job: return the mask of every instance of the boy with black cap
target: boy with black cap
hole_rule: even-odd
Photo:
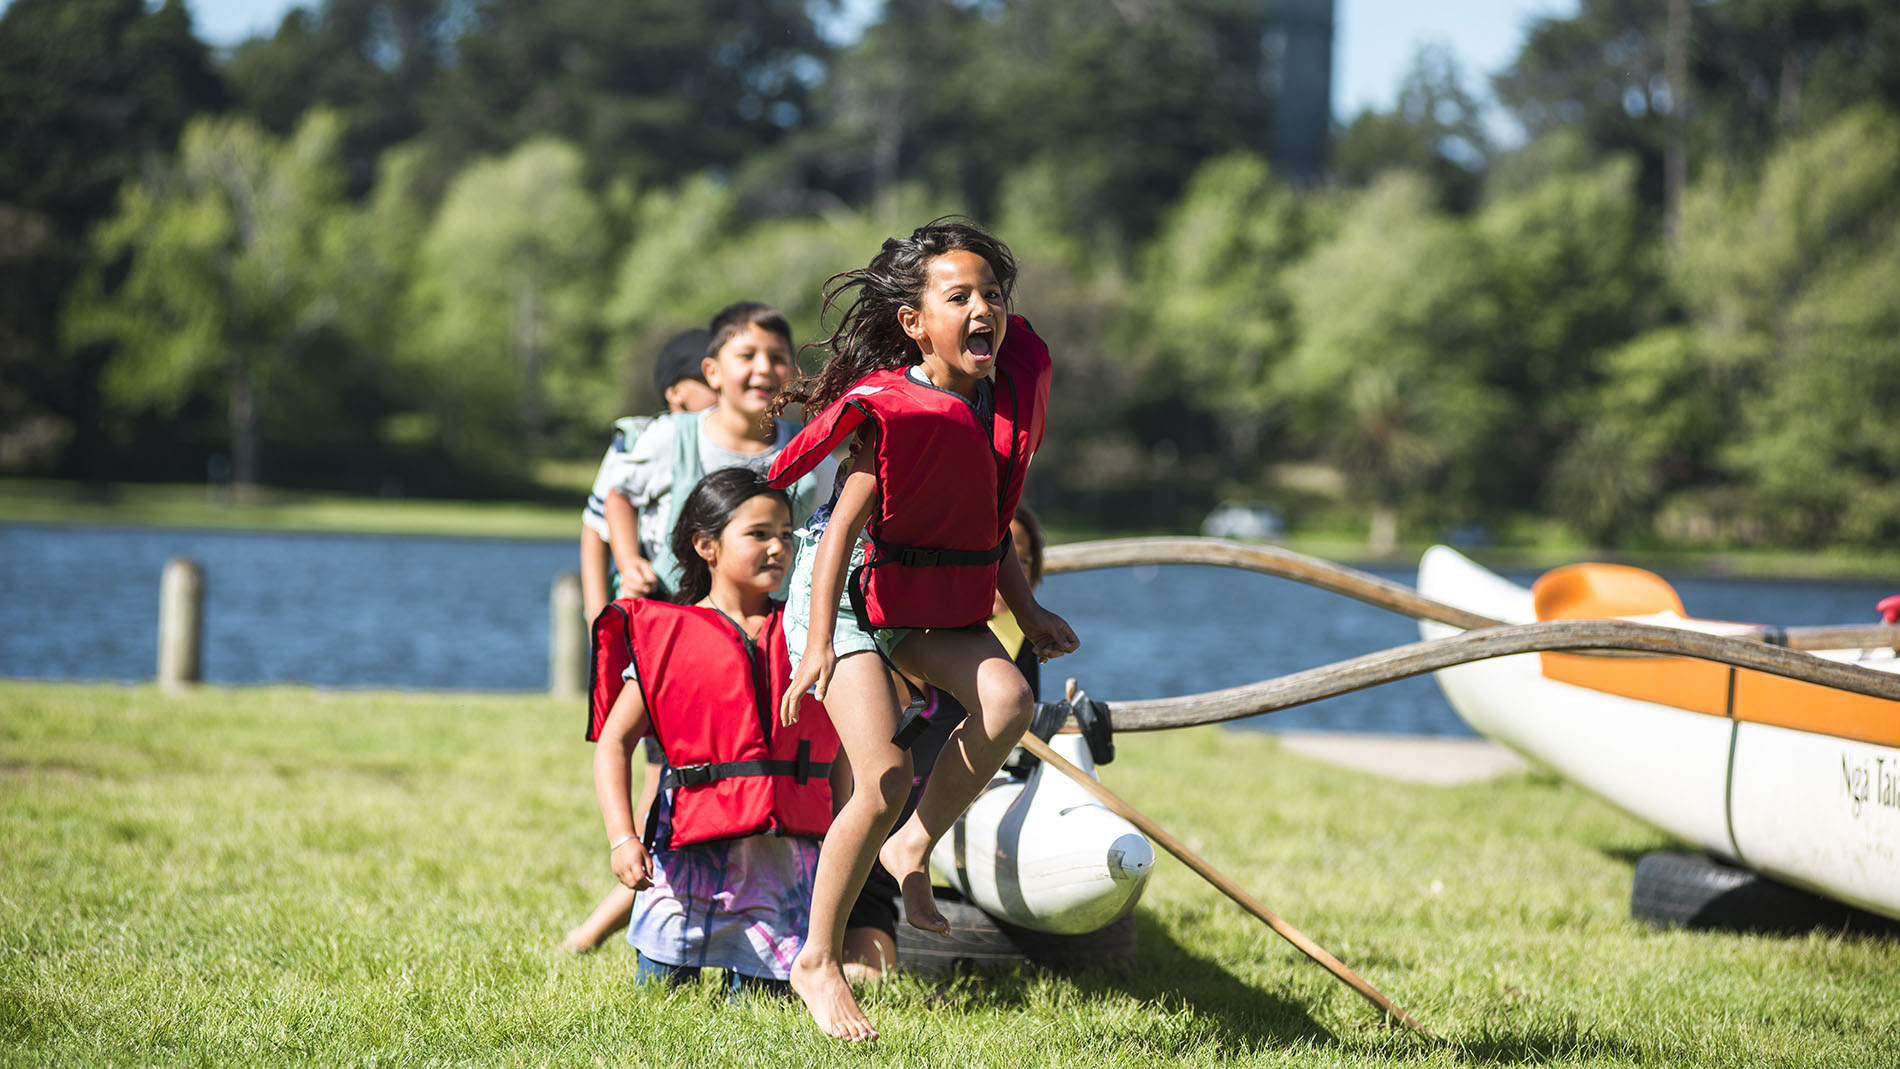
[[[625,474],[633,444],[656,416],[628,416],[615,421],[615,434],[599,468],[583,514],[580,552],[585,618],[591,623],[615,595],[616,577],[613,571],[606,509],[609,495],[625,496],[616,488]],[[705,381],[702,365],[712,336],[707,329],[695,328],[677,334],[666,342],[654,362],[654,387],[671,413],[700,412],[715,403],[718,396]],[[590,950],[608,935],[626,924],[634,895],[617,886],[581,925],[567,933],[562,946],[575,953]],[[647,738],[647,770],[636,822],[644,824],[646,808],[653,802],[663,756],[653,738]]]
[[[633,443],[654,417],[632,415],[615,421],[615,433],[597,473],[583,515],[580,552],[585,618],[591,621],[613,597],[609,528],[605,514],[608,495],[620,493],[615,488],[623,477]],[[654,389],[667,403],[669,412],[698,412],[711,406],[718,397],[704,379],[702,364],[711,335],[706,329],[696,328],[676,334],[663,346],[654,363]]]

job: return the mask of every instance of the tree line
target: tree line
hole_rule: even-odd
[[[1190,525],[1217,498],[1266,498],[1306,529],[1368,524],[1374,543],[1475,523],[1625,544],[1885,545],[1900,529],[1900,13],[1875,0],[1583,0],[1574,16],[1539,20],[1491,88],[1527,132],[1522,146],[1494,145],[1471,77],[1439,48],[1420,51],[1390,112],[1366,112],[1336,129],[1328,179],[1294,185],[1265,160],[1272,103],[1253,54],[1267,5],[1230,0],[890,0],[848,45],[826,30],[834,7],[787,0],[328,0],[291,11],[274,33],[216,52],[197,39],[180,0],[13,0],[0,30],[0,471],[84,478],[205,478],[389,492],[515,495],[531,492],[540,459],[596,455],[613,416],[656,407],[644,369],[663,338],[737,298],[772,301],[815,339],[823,278],[866,261],[883,237],[949,211],[991,224],[1024,260],[1018,303],[1057,351],[1061,377],[1031,499],[1090,524],[1164,529]]]

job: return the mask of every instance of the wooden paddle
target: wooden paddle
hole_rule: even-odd
[[[1123,566],[1170,564],[1201,564],[1227,566],[1297,581],[1412,617],[1431,620],[1466,630],[1500,626],[1500,621],[1427,598],[1408,587],[1333,562],[1270,545],[1246,544],[1211,538],[1146,538],[1095,541],[1048,547],[1045,554],[1045,575]],[[1900,647],[1900,626],[1874,624],[1763,629],[1746,637],[1753,640],[1799,650]]]
[[[1022,747],[1045,763],[1069,777],[1111,811],[1124,818],[1239,905],[1390,1017],[1431,1039],[1438,1038],[1311,939],[1301,933],[1163,829],[1056,752],[1035,735],[1026,733],[1021,740]]]
[[[1243,686],[1188,696],[1107,703],[1115,731],[1150,731],[1226,721],[1271,712],[1473,661],[1541,651],[1615,650],[1699,658],[1883,699],[1900,701],[1900,673],[1883,672],[1747,640],[1625,621],[1578,619],[1494,627],[1398,647]]]

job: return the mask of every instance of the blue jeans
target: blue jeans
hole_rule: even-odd
[[[636,981],[641,984],[652,984],[662,986],[676,986],[697,980],[702,968],[698,966],[673,965],[656,961],[637,951]],[[747,976],[734,970],[728,970],[728,997],[736,998],[749,992],[780,995],[789,995],[791,990],[788,982],[774,978]]]

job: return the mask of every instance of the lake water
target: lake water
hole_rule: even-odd
[[[516,540],[268,533],[149,528],[122,529],[0,524],[0,678],[147,681],[155,676],[160,575],[169,557],[190,557],[205,568],[203,678],[213,684],[303,683],[331,687],[537,691],[546,688],[550,585],[557,573],[576,569],[576,540]],[[1186,694],[1238,685],[1418,640],[1416,625],[1408,619],[1298,584],[1211,566],[1167,566],[1118,569],[1049,577],[1040,597],[1074,625],[1085,647],[1044,667],[1046,696],[1071,675],[1096,699],[1126,700]],[[1875,601],[1900,589],[1895,584],[1686,578],[1675,583],[1692,614],[1795,625],[1871,622]],[[1429,678],[1418,678],[1247,721],[1258,728],[1469,735]],[[1411,585],[1417,577],[1409,570],[1375,570],[1383,577]]]

